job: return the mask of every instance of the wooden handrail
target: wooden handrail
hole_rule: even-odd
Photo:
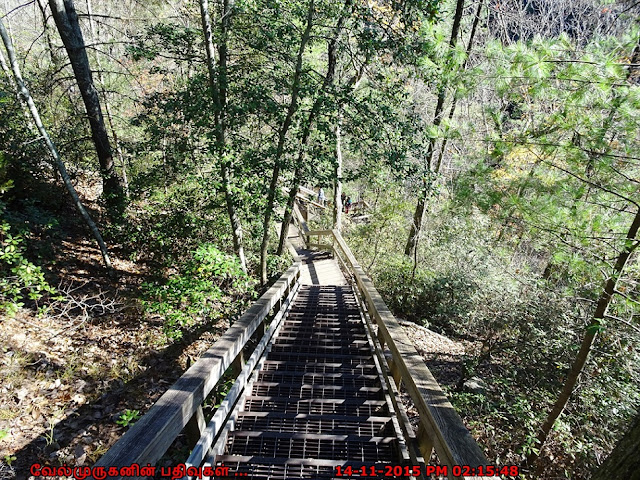
[[[312,196],[317,196],[317,192],[316,192],[313,190],[308,188],[301,185],[300,187],[299,185],[299,191],[300,193]]]
[[[359,291],[365,302],[369,314],[378,326],[378,340],[384,348],[385,344],[392,354],[391,368],[396,379],[404,385],[411,397],[420,416],[420,426],[418,434],[423,457],[428,461],[434,448],[441,463],[448,466],[449,477],[453,479],[472,478],[476,477],[453,476],[453,466],[467,466],[474,467],[491,465],[451,404],[419,354],[358,262],[338,230],[308,231],[308,236],[333,236],[333,250],[347,272],[351,274]],[[482,477],[483,479],[494,478],[498,480],[498,477]]]
[[[297,198],[317,208],[324,209],[328,208],[327,207],[326,205],[321,204],[314,200],[307,198],[304,194],[298,193]]]
[[[300,210],[297,202],[295,202],[293,209],[293,215],[292,219],[297,226],[299,231],[305,247],[309,245],[309,239],[308,232],[310,231],[308,226]]]
[[[295,262],[266,293],[261,296],[223,335],[210,349],[206,352],[169,388],[149,411],[133,425],[95,465],[105,467],[125,467],[134,464],[144,465],[148,464],[155,465],[188,423],[202,413],[201,406],[233,361],[241,355],[243,347],[265,320],[274,306],[281,303],[299,281],[300,275],[300,262]]]

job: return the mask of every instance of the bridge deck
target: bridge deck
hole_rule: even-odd
[[[373,356],[354,293],[349,286],[303,286],[287,316],[259,374],[241,408],[233,431],[229,434],[225,453],[215,459],[216,464],[229,467],[230,475],[236,478],[236,473],[249,474],[246,478],[261,479],[336,478],[336,467],[350,465],[356,468],[384,463],[399,464],[403,460],[392,407],[380,375],[380,368]]]
[[[289,238],[295,262],[223,335],[96,464],[101,467],[127,467],[113,480],[128,478],[131,465],[158,464],[182,431],[194,445],[186,462],[188,467],[223,465],[228,468],[228,478],[281,479],[365,477],[378,478],[404,478],[395,473],[408,474],[400,465],[424,465],[434,451],[443,466],[490,464],[373,285],[337,229],[309,231],[296,206],[296,221],[317,247],[332,254],[307,251],[296,227],[291,229]],[[202,406],[229,373],[233,373],[234,383],[208,422]],[[411,426],[395,386],[401,381],[411,398],[420,419],[417,431]],[[336,260],[348,273],[356,291],[347,285]],[[382,469],[381,464],[396,466],[391,472]],[[463,479],[450,469],[450,478]],[[339,472],[338,467],[354,467]],[[219,468],[214,477],[221,477]]]
[[[324,251],[317,252],[306,249],[298,228],[293,222],[289,228],[288,239],[302,263],[300,281],[302,285],[348,285],[336,260],[331,256],[330,252]]]

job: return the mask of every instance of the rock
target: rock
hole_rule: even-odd
[[[473,377],[468,380],[464,382],[463,387],[464,390],[469,392],[478,394],[485,393],[487,389],[487,385],[481,378],[477,377]]]
[[[76,460],[76,464],[80,466],[84,466],[86,459],[85,447],[82,445],[77,445],[74,450],[74,455]]]

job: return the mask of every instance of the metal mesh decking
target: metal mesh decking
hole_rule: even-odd
[[[228,466],[231,477],[267,480],[284,479],[336,479],[336,467],[350,465],[357,467],[386,463],[399,464],[401,460],[400,447],[381,380],[371,350],[355,297],[350,286],[308,286],[302,287],[258,376],[238,416],[234,430],[229,434],[225,454],[216,458],[217,465]]]

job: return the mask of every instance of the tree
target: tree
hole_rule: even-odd
[[[520,43],[506,49],[497,43],[491,47],[490,54],[506,53],[504,65],[497,61],[497,90],[504,107],[491,112],[497,122],[494,148],[480,174],[499,185],[490,201],[496,212],[504,211],[518,222],[516,246],[525,241],[531,248],[546,249],[553,260],[562,266],[563,283],[571,285],[564,293],[576,297],[576,289],[591,302],[588,324],[565,377],[559,380],[559,393],[531,443],[527,440],[523,446],[529,466],[536,462],[552,430],[572,397],[600,334],[608,329],[607,336],[615,336],[617,325],[633,327],[633,310],[637,304],[637,286],[628,277],[630,260],[639,245],[640,203],[637,197],[638,166],[636,161],[638,118],[634,113],[638,91],[631,81],[634,63],[619,59],[634,58],[639,38],[633,38],[633,51],[629,54],[627,36],[625,49],[617,39],[600,38],[590,43],[578,59],[569,50],[575,45],[565,36],[551,40],[539,39],[527,45]],[[604,281],[594,283],[601,271]],[[496,198],[506,199],[505,203],[495,202]],[[561,284],[556,283],[555,288],[561,290]],[[511,203],[513,208],[503,208]]]
[[[339,112],[335,129],[336,145],[334,191],[333,220],[333,228],[340,231],[342,227],[342,170],[343,166],[342,147],[342,140],[341,129],[342,117]]]
[[[73,0],[48,0],[59,33],[69,57],[71,64],[86,110],[103,180],[103,191],[107,205],[112,215],[117,216],[121,214],[123,205],[123,190],[121,182],[116,172],[110,143],[103,116],[98,93],[94,83],[83,36],[79,23]]]
[[[220,37],[218,47],[218,64],[216,69],[214,52],[212,23],[209,13],[208,0],[200,0],[200,6],[202,23],[204,36],[211,96],[214,100],[215,109],[214,118],[215,140],[215,152],[220,164],[221,179],[231,227],[234,249],[240,260],[243,271],[247,271],[246,260],[244,252],[242,227],[237,212],[237,200],[232,190],[231,166],[226,139],[227,122],[228,60],[228,38],[233,12],[233,0],[224,0],[220,23]]]
[[[271,224],[275,203],[276,192],[280,175],[281,164],[288,132],[293,122],[294,116],[298,110],[299,102],[304,53],[311,36],[314,16],[314,0],[309,0],[304,29],[301,36],[297,51],[294,72],[290,88],[290,97],[285,116],[277,131],[277,142],[273,162],[273,168],[267,194],[267,203],[264,215],[263,226],[263,234],[260,251],[260,281],[263,286],[267,281],[267,259]]]
[[[329,90],[334,81],[338,58],[338,43],[346,20],[352,12],[352,0],[346,0],[342,8],[327,47],[327,69],[322,84],[319,89],[304,125],[302,134],[299,143],[299,150],[292,185],[290,189],[282,223],[277,255],[282,255],[288,235],[289,225],[291,221],[294,202],[302,181],[302,176],[306,166],[306,148],[317,117],[330,94]]]
[[[106,267],[111,270],[112,266],[106,245],[97,226],[82,203],[73,185],[62,160],[55,145],[48,134],[42,122],[37,108],[26,86],[21,74],[12,42],[2,20],[0,18],[0,35],[2,39],[9,58],[9,62],[13,71],[17,92],[27,106],[35,124],[49,151],[54,160],[59,172],[68,191],[73,200],[76,207],[90,229],[98,244]]]
[[[476,10],[466,49],[466,53],[462,64],[460,70],[464,71],[474,45],[474,41],[484,4],[484,0],[479,0]],[[442,141],[438,157],[434,168],[435,172],[439,172],[448,141],[446,136]],[[458,93],[457,91],[452,95],[453,99],[449,110],[448,119],[449,123],[453,119],[456,109],[458,98]]]
[[[605,461],[597,468],[590,480],[636,480],[640,479],[640,457],[638,453],[640,450],[640,415],[633,422],[630,428],[617,444]]]
[[[122,150],[114,124],[108,98],[105,89],[105,83],[100,56],[96,53],[95,58],[96,64],[98,68],[97,73],[98,83],[100,86],[102,93],[106,118],[113,138],[113,142],[120,162],[122,173],[122,182],[125,194],[129,196],[129,188],[128,183],[127,168]],[[95,26],[91,0],[86,0],[87,12],[87,17],[92,39],[96,43],[100,37]],[[45,0],[37,0],[40,2]]]
[[[436,171],[432,171],[432,160],[435,149],[437,138],[433,133],[429,139],[427,149],[423,159],[423,172],[421,182],[421,187],[418,198],[418,202],[415,210],[405,250],[405,255],[410,256],[414,255],[416,250],[423,219],[427,204],[427,200],[431,192],[433,182],[432,175],[439,173]],[[445,70],[443,76],[439,81],[436,104],[432,124],[437,129],[442,122],[448,85],[447,85],[448,65],[445,65]],[[449,43],[450,51],[454,50],[457,42],[463,13],[464,0],[457,0],[453,21]]]
[[[604,327],[606,319],[609,318],[609,308],[615,295],[618,282],[622,276],[626,265],[631,255],[640,244],[637,235],[640,228],[640,204],[636,204],[637,212],[628,230],[624,247],[617,257],[616,262],[605,284],[593,314],[593,318],[584,336],[578,352],[565,381],[561,392],[538,433],[537,440],[540,450],[544,444],[554,424],[565,408],[587,361],[596,336]],[[534,449],[528,456],[527,461],[529,465],[533,464],[539,455]]]
[[[60,63],[60,59],[58,51],[54,46],[51,34],[49,23],[49,17],[47,14],[46,7],[47,5],[46,0],[37,0],[37,4],[41,14],[45,40],[46,40],[47,46],[49,52],[51,63],[56,68]]]

